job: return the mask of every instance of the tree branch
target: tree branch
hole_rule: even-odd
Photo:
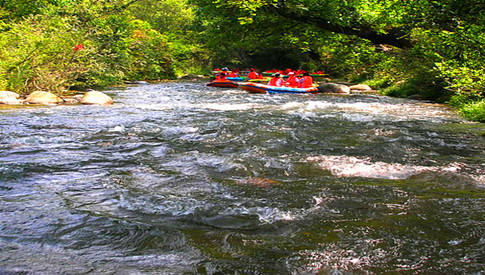
[[[369,25],[362,24],[349,27],[331,23],[331,22],[326,19],[307,14],[300,14],[282,6],[278,5],[279,6],[268,6],[269,11],[275,12],[281,17],[303,23],[315,26],[321,29],[336,33],[348,35],[353,35],[368,40],[374,44],[385,44],[394,46],[400,48],[408,48],[412,47],[412,44],[404,31],[397,29],[392,29],[385,33],[378,33]]]

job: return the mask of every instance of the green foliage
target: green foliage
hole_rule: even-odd
[[[16,0],[7,2],[0,2],[0,14],[8,12],[8,17],[1,18],[0,27],[4,29],[0,33],[0,88],[26,93],[36,90],[47,90],[60,93],[69,89],[80,89],[90,87],[104,87],[129,80],[173,78],[175,69],[173,55],[178,53],[170,40],[175,40],[176,35],[186,35],[182,32],[192,23],[190,9],[183,2],[170,0],[156,1],[102,0],[53,0],[37,1]],[[179,3],[174,9],[180,8],[180,2],[185,7],[184,11],[178,14],[171,10],[173,20],[160,23],[160,30],[155,29],[147,22],[135,16],[142,15],[148,19],[152,13],[154,22],[164,16],[148,8],[141,11],[142,1],[153,6],[161,2],[167,7]],[[134,3],[138,5],[131,10],[127,9]],[[187,15],[184,17],[177,17],[182,13]],[[164,30],[167,34],[159,33]],[[184,69],[179,66],[179,71]]]
[[[374,0],[354,1],[278,0],[191,0],[198,6],[197,13],[205,28],[204,36],[209,41],[207,45],[215,54],[213,59],[216,64],[259,64],[259,60],[266,60],[262,68],[279,66],[282,59],[288,66],[311,69],[322,68],[332,76],[359,82],[363,81],[375,88],[384,88],[384,94],[407,97],[412,96],[443,102],[452,99],[451,103],[459,102],[459,107],[468,102],[483,99],[485,88],[484,62],[485,58],[485,3],[480,0],[409,1],[393,0],[386,1]]]
[[[163,34],[180,37],[185,35],[193,29],[194,16],[195,16],[192,6],[188,5],[186,1],[176,0],[139,0],[128,8],[130,14],[139,19],[148,23],[156,30]]]
[[[482,100],[465,104],[461,106],[459,110],[462,115],[466,118],[470,120],[485,123],[485,100],[482,99]]]
[[[178,39],[176,40],[172,40],[170,45],[173,57],[173,66],[174,72],[176,76],[181,76],[185,74],[195,74],[200,75],[209,74],[212,68],[208,65],[211,63],[211,58],[208,52],[203,44],[192,42],[187,43],[186,39]]]
[[[172,74],[179,76],[186,74],[202,74],[210,72],[209,64],[211,63],[209,53],[206,48],[203,41],[199,40],[200,25],[197,25],[195,21],[195,13],[192,5],[180,0],[140,0],[129,7],[129,13],[135,17],[150,24],[154,30],[156,30],[165,36],[168,40],[169,50],[171,54],[171,66],[173,70]]]
[[[93,69],[86,72],[80,78],[82,84],[89,86],[105,86],[115,84],[127,79],[131,80],[152,79],[170,78],[174,76],[171,64],[171,53],[169,47],[167,37],[152,29],[148,23],[134,18],[130,16],[110,15],[111,16],[101,17],[89,22],[89,28],[91,32],[89,36],[92,40],[96,42],[96,53],[91,57],[96,64]]]
[[[50,2],[54,2],[47,0],[33,0],[29,1],[21,0],[4,0],[0,2],[0,6],[1,8],[9,19],[14,20],[18,18],[22,18],[29,15],[36,14],[40,13],[42,9],[50,5]]]
[[[384,61],[385,55],[375,52],[374,46],[365,41],[342,35],[332,34],[334,35],[328,34],[321,43],[318,52],[320,56],[320,67],[322,68],[328,73],[335,77],[346,78],[352,81],[368,77],[374,74],[375,68],[376,65]]]
[[[82,61],[86,55],[87,51],[74,51],[73,49],[82,39],[83,34],[74,30],[70,19],[61,17],[49,18],[40,15],[30,16],[20,23],[13,24],[8,32],[0,33],[0,75],[1,83],[5,86],[1,88],[26,93],[33,90],[49,90],[59,92],[63,91],[77,75],[87,68]]]

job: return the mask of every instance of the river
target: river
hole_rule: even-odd
[[[485,265],[485,125],[466,122],[444,106],[409,100],[370,95],[252,95],[240,90],[209,88],[198,82],[174,82],[107,90],[116,102],[110,107],[74,105],[0,109],[0,273],[17,274],[361,274],[398,273],[484,274]]]

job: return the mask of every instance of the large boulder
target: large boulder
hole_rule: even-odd
[[[83,97],[80,102],[80,103],[84,104],[99,105],[108,105],[113,104],[113,99],[107,95],[101,92],[97,91],[90,91],[86,93],[85,93]]]
[[[21,104],[21,102],[18,98],[20,97],[20,95],[16,93],[8,91],[0,91],[0,104],[8,104],[12,105],[17,104]]]
[[[56,95],[49,92],[41,91],[35,91],[29,95],[25,100],[25,102],[32,104],[40,104],[45,105],[62,103],[63,101],[61,98]]]
[[[365,91],[369,91],[373,89],[369,86],[365,84],[356,84],[358,85],[353,85],[349,87],[352,90]]]
[[[350,90],[351,91],[349,87],[345,85],[332,83],[325,83],[327,84],[323,84],[318,87],[319,91],[323,93],[335,93],[346,94],[350,94]]]

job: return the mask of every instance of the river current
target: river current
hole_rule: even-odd
[[[206,88],[204,83],[174,82],[130,87],[105,91],[114,98],[115,104],[109,107],[74,105],[0,109],[0,273],[15,274],[366,274],[399,273],[484,274],[485,267],[485,125],[466,122],[444,106],[409,100],[370,95],[252,95],[237,89]]]

